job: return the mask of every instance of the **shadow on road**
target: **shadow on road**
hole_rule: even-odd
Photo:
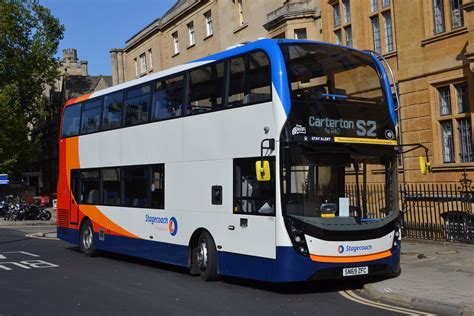
[[[359,278],[331,280],[322,280],[305,282],[283,283],[282,284],[251,280],[233,277],[223,276],[220,281],[235,286],[251,288],[259,290],[271,292],[279,294],[292,295],[333,292],[361,289],[365,283],[370,283],[375,281],[373,279]],[[159,269],[181,274],[193,279],[187,268],[135,257],[103,251],[101,251],[99,256],[105,258],[139,265],[155,269]],[[76,246],[67,248],[67,249],[78,253],[80,252],[80,247]]]

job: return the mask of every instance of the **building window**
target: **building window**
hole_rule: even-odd
[[[211,11],[209,11],[205,13],[204,14],[206,25],[206,36],[210,36],[213,35],[212,15],[211,12]]]
[[[458,113],[465,113],[469,111],[469,103],[468,88],[466,83],[462,83],[462,84],[455,85],[456,95],[456,100]]]
[[[333,24],[334,28],[339,27],[341,25],[340,12],[340,8],[339,4],[335,4],[334,6],[333,4]]]
[[[150,69],[153,69],[152,53],[152,49],[149,49],[148,52],[149,57],[149,61]]]
[[[174,32],[173,34],[172,32],[173,43],[174,51],[174,55],[178,54],[179,52],[179,41],[178,32]]]
[[[462,0],[450,0],[450,10],[451,24],[451,28],[454,29],[462,27],[464,25],[462,7],[461,9],[462,4]]]
[[[340,0],[333,2],[332,6],[333,10],[334,24],[334,31],[333,29],[336,44],[341,45],[345,45],[349,47],[353,47],[352,36],[351,21],[351,17],[350,0]],[[342,7],[343,19],[343,23],[341,23],[341,19],[340,14],[341,7]]]
[[[353,46],[352,41],[352,31],[350,26],[345,28],[346,40],[346,46],[351,47]]]
[[[147,69],[146,56],[144,52],[143,54],[139,56],[140,62],[140,66],[141,74],[146,73]]]
[[[457,162],[461,163],[474,162],[474,158],[472,152],[472,126],[468,101],[468,90],[467,83],[450,84],[437,88],[439,116],[440,132],[441,138],[442,160],[443,163],[452,163]],[[457,112],[453,112],[453,109],[457,109]]]
[[[381,53],[381,44],[380,31],[379,20],[378,16],[375,16],[371,18],[372,24],[373,37],[374,45],[374,51],[378,53]]]
[[[307,39],[307,33],[306,28],[302,28],[300,29],[295,29],[294,31],[294,35],[295,39],[303,40]]]
[[[336,44],[341,45],[342,45],[342,31],[340,30],[336,31],[335,34]]]
[[[443,162],[446,163],[450,163],[454,162],[454,146],[453,137],[452,122],[450,121],[442,121],[441,124],[442,149],[443,157]]]
[[[451,114],[450,87],[448,86],[446,87],[440,88],[438,89],[439,103],[440,115],[442,116],[449,115]]]
[[[343,7],[344,21],[346,24],[351,22],[351,15],[350,4],[350,0],[343,0]]]
[[[191,22],[187,24],[188,30],[189,42],[189,46],[191,46],[195,45],[195,37],[194,24],[195,23]]]
[[[374,13],[378,11],[378,0],[370,0],[370,4],[372,13]]]
[[[390,7],[391,3],[391,1],[389,0],[382,0],[382,8],[385,8]]]
[[[433,0],[433,6],[434,26],[434,32],[435,34],[440,33],[445,31],[445,27],[444,10],[443,5],[444,7],[444,1],[442,0]]]
[[[386,52],[390,52],[394,50],[393,39],[392,23],[391,12],[387,11],[383,13],[384,21],[384,30],[385,48]]]
[[[375,51],[382,54],[386,54],[395,51],[395,45],[393,27],[391,1],[387,0],[371,0],[371,9],[372,13],[369,15],[371,20],[373,36],[374,50]],[[381,23],[383,23],[383,27],[381,27]]]
[[[245,23],[244,16],[243,4],[243,0],[237,0],[238,8],[239,24],[239,25],[243,25]]]
[[[135,73],[135,77],[138,77],[139,74],[138,69],[138,62],[136,58],[134,59]]]

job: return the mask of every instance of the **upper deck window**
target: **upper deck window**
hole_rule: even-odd
[[[148,120],[149,107],[150,97],[150,85],[147,85],[127,91],[127,95],[125,103],[125,126],[129,126],[147,122]]]
[[[102,129],[105,130],[121,127],[122,116],[123,92],[118,92],[116,93],[110,94],[104,97]]]
[[[195,70],[190,72],[190,83],[189,98],[190,106],[188,109],[188,114],[191,114],[205,112],[222,108],[224,97],[224,63],[219,63]]]
[[[183,74],[178,76],[169,78],[155,83],[155,90],[153,98],[153,105],[152,120],[159,120],[166,119],[182,115],[183,100],[184,78]]]
[[[261,102],[266,102],[271,100],[271,75],[270,64],[266,54],[262,52],[256,52],[245,56],[241,56],[230,60],[229,68],[230,78],[228,101],[228,106],[231,107],[256,103]]]
[[[66,107],[64,110],[63,115],[62,130],[62,134],[61,132],[62,137],[67,137],[79,135],[80,125],[81,104],[76,104]]]
[[[85,103],[83,108],[81,121],[82,123],[81,130],[81,134],[85,134],[94,132],[99,131],[100,127],[101,118],[102,104],[102,99],[98,99]]]

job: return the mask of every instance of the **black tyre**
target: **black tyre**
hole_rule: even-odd
[[[43,210],[40,215],[40,219],[45,221],[50,220],[52,215],[50,214],[52,213],[46,210]]]
[[[217,266],[217,252],[215,243],[213,239],[209,233],[204,230],[199,236],[197,244],[193,250],[193,264],[197,265],[200,271],[201,278],[206,281],[214,281],[218,279]]]
[[[92,257],[98,254],[98,253],[95,247],[94,238],[94,234],[92,225],[90,221],[91,220],[86,220],[83,224],[81,229],[80,238],[80,248],[83,253],[90,257]]]

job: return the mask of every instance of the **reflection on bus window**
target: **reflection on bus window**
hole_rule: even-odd
[[[107,205],[121,205],[121,187],[120,182],[121,184],[120,169],[118,168],[110,168],[102,170],[102,204]]]
[[[98,204],[100,197],[100,185],[99,170],[95,170],[91,171],[81,171],[81,203],[88,204]]]
[[[151,207],[153,208],[164,209],[164,165],[162,164],[160,165],[152,166],[151,169]]]
[[[117,93],[111,94],[104,97],[104,99],[102,129],[105,130],[121,127],[122,117],[123,91]]]
[[[160,120],[174,117],[181,116],[182,112],[183,102],[184,75],[179,76],[156,82],[155,86],[155,90],[153,98],[153,107],[152,120]]]
[[[266,55],[262,52],[257,52],[230,60],[229,66],[230,78],[228,102],[228,107],[232,107],[260,102],[266,102],[271,100],[271,79],[270,64]]]
[[[79,135],[80,123],[81,104],[77,104],[66,107],[63,114],[62,130],[61,137],[67,137]]]
[[[91,133],[94,132],[99,131],[100,127],[101,116],[102,106],[102,99],[98,99],[88,102],[86,102],[83,106],[81,122],[82,122],[81,130],[81,134]]]
[[[189,102],[190,106],[188,109],[188,114],[200,113],[215,110],[221,109],[223,105],[224,85],[224,63],[220,63],[218,64],[212,65],[199,69],[190,72],[190,79]]]
[[[150,86],[142,86],[142,87],[131,90],[127,92],[127,98],[125,102],[125,126],[129,126],[147,122],[148,120],[149,107],[150,97]]]

